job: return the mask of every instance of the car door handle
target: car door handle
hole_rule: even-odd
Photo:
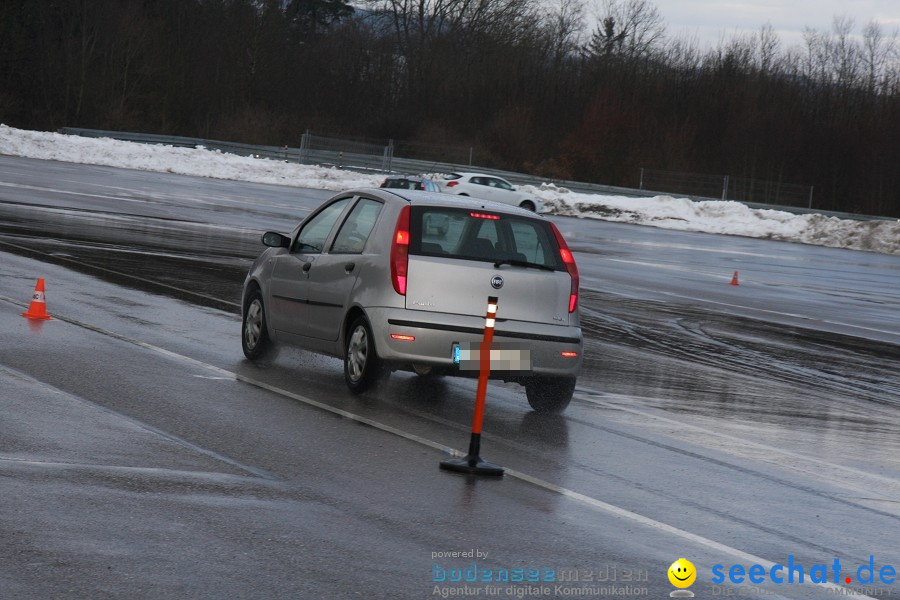
[[[302,269],[303,272],[306,273],[311,269],[312,263],[310,262],[308,262],[303,264]]]
[[[349,274],[350,273],[355,269],[355,263],[351,262],[345,264],[345,272]]]

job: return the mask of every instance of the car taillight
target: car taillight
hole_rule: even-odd
[[[446,184],[448,188],[449,187],[453,187],[459,184],[459,182],[457,181],[451,181]]]
[[[550,224],[556,238],[559,248],[561,258],[571,278],[570,296],[568,310],[571,314],[577,307],[578,300],[579,280],[578,270],[573,256],[564,238],[555,225],[552,223]]]
[[[390,255],[391,275],[391,279],[393,287],[398,294],[405,296],[407,287],[408,255],[410,236],[409,231],[410,211],[410,207],[407,205],[402,208],[396,224],[395,231],[393,236]]]

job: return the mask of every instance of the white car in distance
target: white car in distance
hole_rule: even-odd
[[[520,207],[535,212],[542,212],[542,204],[538,198],[520,191],[508,181],[497,176],[478,173],[455,172],[445,175],[442,180],[436,180],[442,192],[484,199]]]

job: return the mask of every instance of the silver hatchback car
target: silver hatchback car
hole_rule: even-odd
[[[343,359],[345,379],[350,390],[358,394],[392,370],[411,370],[422,376],[478,376],[478,348],[483,336],[488,297],[498,298],[496,325],[491,352],[491,378],[523,383],[530,406],[538,412],[559,412],[569,405],[582,364],[583,343],[578,310],[578,271],[571,252],[555,224],[532,212],[507,205],[428,192],[385,189],[358,189],[336,194],[306,218],[288,235],[268,231],[261,239],[268,248],[254,261],[244,282],[242,306],[242,347],[247,358],[258,359],[275,343],[289,344]]]

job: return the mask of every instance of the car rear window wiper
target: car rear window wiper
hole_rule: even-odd
[[[549,271],[555,271],[554,268],[543,264],[519,260],[517,259],[499,259],[494,264],[495,268],[498,268],[502,265],[506,264],[514,266],[539,269]]]

